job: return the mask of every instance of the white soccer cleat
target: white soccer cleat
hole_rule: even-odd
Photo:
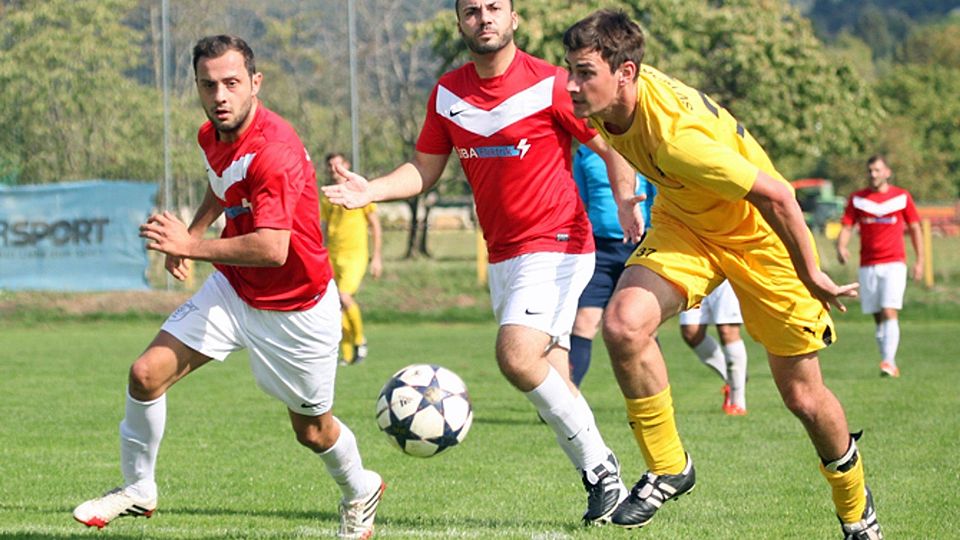
[[[348,539],[365,540],[371,538],[374,532],[374,522],[378,506],[387,485],[381,479],[378,487],[372,495],[351,501],[341,501],[339,506],[340,520],[340,527],[337,538]]]
[[[137,517],[142,516],[150,518],[156,509],[157,503],[156,498],[150,499],[139,499],[132,496],[119,487],[105,493],[102,497],[86,501],[78,506],[72,514],[75,520],[90,527],[94,526],[101,529],[118,517],[128,516]]]

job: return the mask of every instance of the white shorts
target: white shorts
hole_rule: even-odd
[[[725,280],[718,287],[703,299],[699,308],[695,308],[681,312],[679,316],[679,324],[683,326],[696,325],[742,324],[743,320],[739,302],[729,282]]]
[[[550,252],[540,252],[521,255],[489,266],[489,282],[493,311],[500,326],[511,324],[523,326],[539,330],[553,337],[559,346],[566,349],[570,348],[570,334],[576,315],[579,297],[593,275],[595,260],[595,253],[581,254],[570,254]]]
[[[190,348],[221,362],[231,353],[246,348],[249,352],[250,366],[259,387],[268,394],[284,402],[291,411],[308,416],[317,416],[330,410],[333,403],[338,347],[341,336],[341,317],[338,291],[332,279],[319,303],[305,311],[271,311],[252,308],[242,300],[220,272],[214,272],[198,292],[169,316],[161,328]]]
[[[907,276],[907,265],[903,262],[893,262],[860,267],[859,274],[861,309],[863,313],[868,314],[878,313],[885,308],[901,310],[905,292]]]

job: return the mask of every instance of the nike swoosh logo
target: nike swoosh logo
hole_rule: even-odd
[[[451,109],[448,114],[449,117],[452,118],[468,110],[467,108],[462,108],[464,109],[456,109],[458,110]]]
[[[326,403],[321,401],[313,404],[302,403],[300,407],[307,409],[320,407],[324,405]]]
[[[536,312],[529,310],[531,309],[526,309],[525,312],[526,315],[539,315],[543,313],[544,312]]]

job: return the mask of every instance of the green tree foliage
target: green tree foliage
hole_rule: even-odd
[[[156,93],[139,85],[126,74],[140,65],[138,37],[117,15],[131,9],[131,0],[50,0],[42,2],[25,2],[22,7],[8,7],[0,23],[0,103],[0,125],[5,126],[0,132],[0,162],[16,168],[21,182],[45,182],[94,177],[144,179],[158,177],[157,162],[145,149],[159,147],[162,127]]]
[[[960,102],[954,96],[960,85],[960,19],[954,17],[938,23],[919,27],[899,46],[892,62],[885,62],[876,68],[878,74],[874,86],[883,106],[888,112],[870,153],[883,153],[888,157],[900,183],[911,190],[917,199],[928,201],[952,201],[960,195]],[[848,193],[863,184],[865,155],[833,157],[830,167],[842,193]]]

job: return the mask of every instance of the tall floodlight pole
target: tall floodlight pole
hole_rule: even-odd
[[[352,160],[353,170],[358,171],[362,171],[359,148],[359,122],[358,103],[356,53],[356,23],[355,0],[348,0],[348,37],[349,59],[350,99],[351,132],[352,148]]]
[[[174,211],[171,203],[172,193],[172,170],[170,156],[170,119],[169,88],[170,80],[169,73],[170,69],[169,8],[169,0],[163,0],[161,16],[162,22],[162,85],[163,107],[163,154],[164,168],[162,209]],[[166,272],[166,289],[171,289],[173,284],[170,274]]]

